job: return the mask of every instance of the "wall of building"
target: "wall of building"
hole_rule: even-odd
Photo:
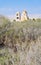
[[[20,12],[16,12],[15,20],[18,21],[23,21],[28,20],[28,16],[27,11],[23,11],[22,14]]]

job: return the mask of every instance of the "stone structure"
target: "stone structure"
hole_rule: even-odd
[[[21,19],[21,15],[20,12],[16,12],[15,20],[18,21],[22,20]]]
[[[22,15],[21,16],[21,21],[29,20],[28,19],[27,11],[23,11]]]
[[[17,12],[15,18],[16,21],[26,21],[30,18],[28,18],[27,11],[23,11],[21,15],[20,12]]]

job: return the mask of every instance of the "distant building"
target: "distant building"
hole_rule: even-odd
[[[20,12],[16,12],[15,20],[18,21],[22,20],[21,19],[21,15]]]
[[[21,21],[24,21],[29,19],[28,16],[27,11],[23,11],[21,17]]]
[[[16,12],[15,19],[17,21],[27,21],[29,19],[28,16],[27,11],[23,11],[22,14],[20,12]]]

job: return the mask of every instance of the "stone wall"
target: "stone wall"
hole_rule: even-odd
[[[21,17],[21,21],[29,20],[28,19],[27,11],[23,11]]]
[[[27,21],[29,18],[27,13],[28,12],[24,10],[21,15],[20,12],[17,12],[15,17],[16,21]]]

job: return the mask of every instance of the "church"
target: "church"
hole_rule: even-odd
[[[22,13],[22,15],[20,12],[16,12],[15,19],[15,21],[20,21],[18,22],[23,21],[27,21],[29,18],[27,13],[28,12],[24,10]]]

